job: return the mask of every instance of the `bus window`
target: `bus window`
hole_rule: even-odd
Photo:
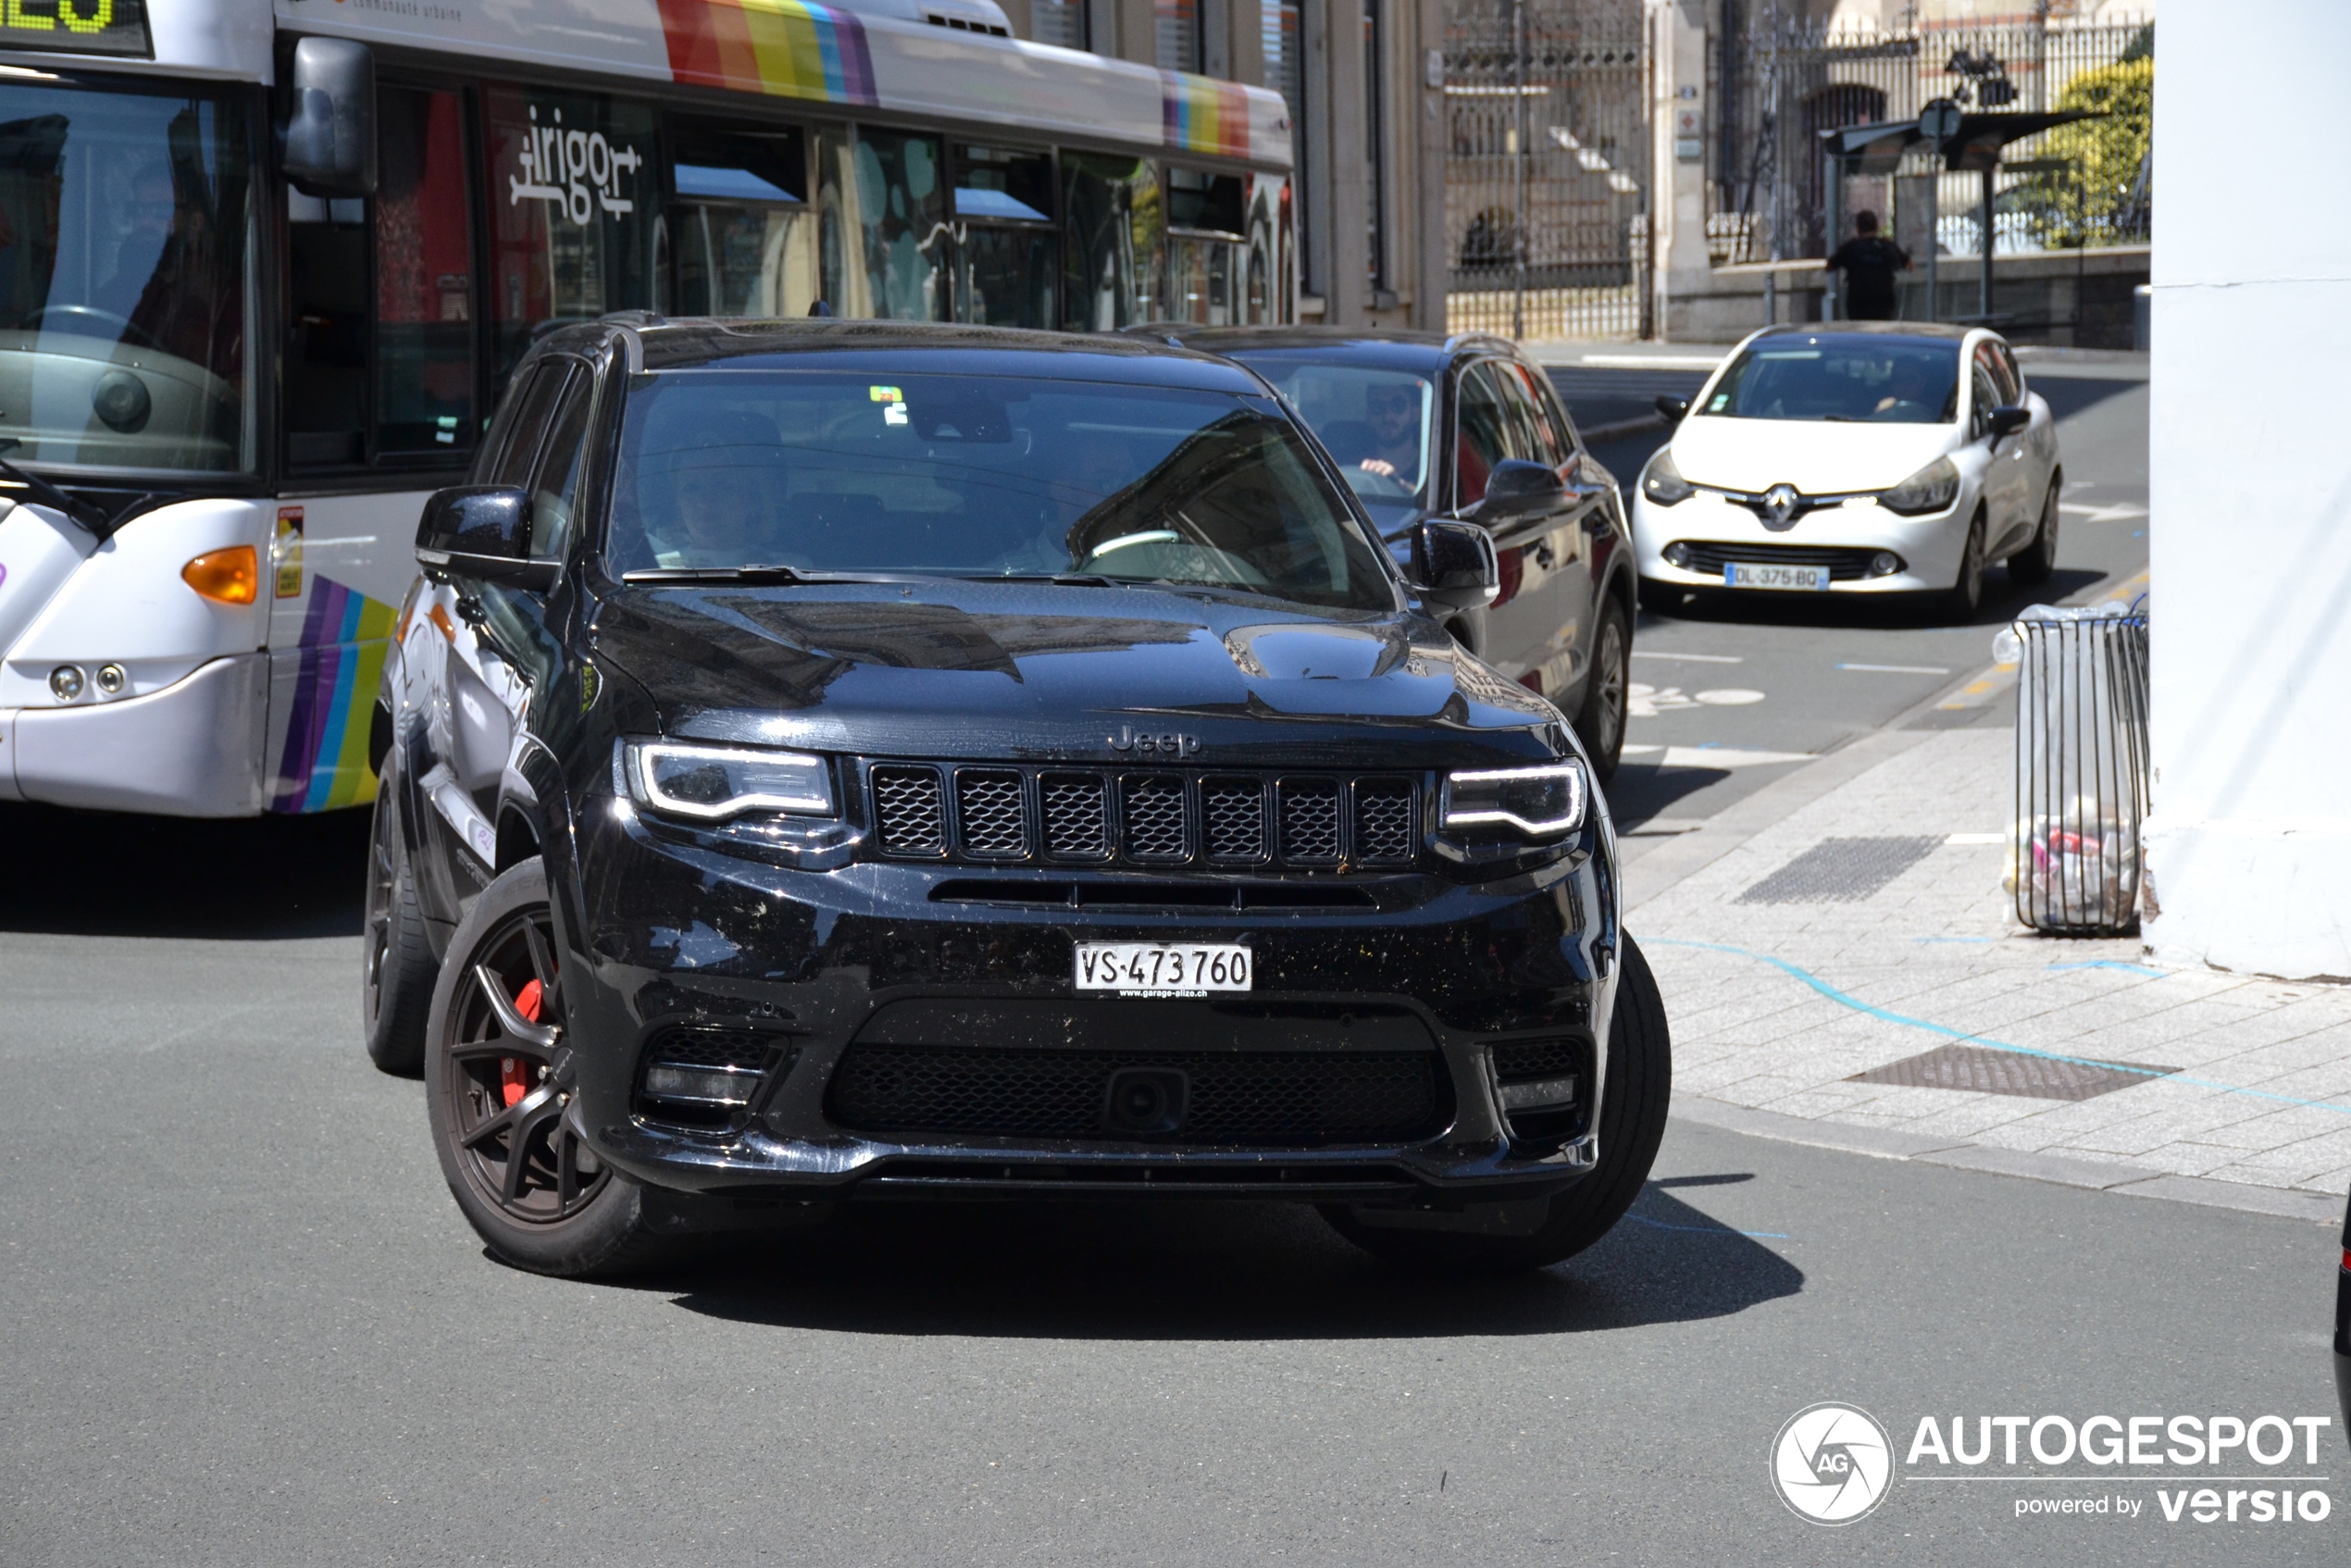
[[[322,199],[289,190],[287,193],[291,332],[283,373],[287,462],[296,467],[350,465],[364,461],[367,392],[367,317],[368,236],[363,198]]]
[[[1051,161],[1049,155],[961,144],[957,148],[954,201],[959,238],[956,318],[976,324],[1050,330],[1059,324],[1054,290],[1060,270],[1058,231],[1051,226],[1055,206]]]
[[[1287,320],[1287,300],[1281,289],[1282,269],[1280,261],[1282,225],[1287,201],[1287,182],[1277,176],[1252,175],[1248,236],[1245,319],[1248,325],[1277,324]]]
[[[653,111],[644,105],[580,93],[494,85],[483,91],[490,245],[489,310],[492,326],[492,397],[532,341],[552,327],[652,304],[653,234],[660,197]]]
[[[940,144],[935,138],[877,131],[826,130],[819,136],[821,249],[826,302],[838,316],[907,320],[950,319],[950,279],[946,256],[947,203]]]
[[[680,129],[673,131],[672,196],[657,233],[660,309],[682,315],[753,317],[802,316],[819,295],[815,225],[806,211],[807,173],[804,132],[793,128],[773,132],[749,133]]]
[[[1236,268],[1236,251],[1246,231],[1244,183],[1238,177],[1171,168],[1167,172],[1169,313],[1172,318],[1211,327],[1238,324],[1237,285],[1245,284],[1245,268]]]
[[[472,250],[464,157],[462,100],[455,92],[421,92],[388,87],[379,90],[379,180],[375,216],[377,311],[374,422],[378,454],[451,454],[468,452],[475,442],[473,335],[470,308]]]
[[[1063,158],[1064,251],[1064,327],[1072,330],[1110,330],[1163,317],[1163,247],[1165,216],[1156,168],[1146,159],[1066,152]]]

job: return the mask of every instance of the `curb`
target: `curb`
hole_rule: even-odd
[[[1750,1136],[1877,1158],[1916,1162],[2120,1194],[2306,1221],[2334,1228],[2342,1223],[2343,1201],[2331,1195],[2165,1174],[2144,1166],[2014,1150],[1897,1131],[1805,1119],[1695,1096],[1676,1096],[1668,1114],[1673,1118]]]

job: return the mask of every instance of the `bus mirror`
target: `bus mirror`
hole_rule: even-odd
[[[303,193],[320,197],[368,195],[376,190],[378,170],[373,58],[368,46],[346,40],[314,37],[300,40],[294,47],[292,76],[292,109],[280,139],[281,165],[288,179]]]
[[[427,502],[417,533],[416,557],[430,575],[461,577],[528,587],[549,587],[558,572],[554,563],[530,560],[531,504],[528,491],[513,486],[461,486],[436,492]]]

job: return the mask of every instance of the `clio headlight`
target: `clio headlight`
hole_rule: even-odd
[[[1879,504],[1886,509],[1908,516],[1947,510],[1957,497],[1960,481],[1959,472],[1947,457],[1939,457],[1879,496]]]
[[[832,818],[838,815],[829,765],[824,757],[802,753],[651,741],[629,743],[627,770],[631,795],[641,806],[662,815],[704,822],[717,822],[753,812]]]
[[[1552,839],[1583,827],[1588,792],[1582,765],[1569,758],[1556,763],[1524,767],[1453,771],[1445,779],[1441,814],[1443,825],[1448,830],[1473,829],[1535,840]]]
[[[1662,505],[1675,504],[1696,493],[1696,488],[1683,479],[1671,457],[1669,449],[1661,449],[1651,461],[1641,480],[1642,492],[1649,500]]]

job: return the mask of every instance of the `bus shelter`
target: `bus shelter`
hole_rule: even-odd
[[[1847,176],[1892,173],[1910,150],[1927,143],[1941,172],[1977,172],[1981,178],[1978,312],[1970,319],[1988,320],[1992,314],[1996,177],[2008,147],[2062,125],[2101,116],[2092,111],[1968,112],[1947,98],[1930,103],[1916,119],[1866,123],[1822,131],[1818,133],[1826,167],[1824,223],[1832,249],[1844,230]],[[1934,312],[1937,277],[1935,236],[1939,213],[1931,209],[1928,223],[1927,268],[1929,311]],[[1928,180],[1931,204],[1938,199],[1938,180]]]

